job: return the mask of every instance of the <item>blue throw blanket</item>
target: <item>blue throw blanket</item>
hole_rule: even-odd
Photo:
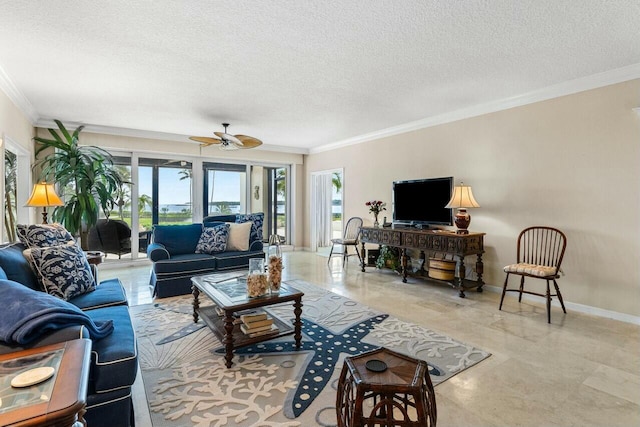
[[[113,332],[113,324],[112,320],[101,322],[95,322],[80,309],[68,302],[43,292],[32,290],[16,282],[4,279],[0,281],[0,340],[10,344],[18,344],[23,345],[28,344],[50,331],[61,329],[71,326],[85,326],[89,332],[91,339],[95,340],[104,338]]]

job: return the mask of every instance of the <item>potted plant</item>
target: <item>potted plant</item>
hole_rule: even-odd
[[[394,247],[383,245],[380,250],[380,254],[376,261],[376,268],[381,269],[387,267],[393,270],[398,271],[400,268],[400,256],[399,249]]]
[[[86,238],[86,231],[97,223],[101,209],[107,217],[110,210],[117,205],[118,191],[125,182],[113,163],[113,156],[102,148],[91,146],[79,146],[78,137],[84,126],[79,126],[71,135],[59,120],[55,120],[59,130],[47,129],[54,139],[37,137],[33,139],[42,145],[36,149],[36,159],[45,150],[49,151],[33,165],[41,169],[41,178],[49,182],[54,182],[58,187],[65,204],[55,209],[52,216],[54,220],[61,223],[74,236],[80,235],[84,249]]]

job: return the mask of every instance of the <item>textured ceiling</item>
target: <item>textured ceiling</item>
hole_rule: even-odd
[[[40,125],[53,118],[100,127],[159,132],[169,134],[207,136],[222,129],[221,122],[231,122],[229,132],[251,135],[263,140],[266,147],[308,150],[432,117],[541,90],[560,83],[640,64],[640,5],[638,1],[551,0],[455,1],[365,0],[193,1],[157,0],[135,1],[1,0],[0,9],[0,76],[32,110],[30,116]]]

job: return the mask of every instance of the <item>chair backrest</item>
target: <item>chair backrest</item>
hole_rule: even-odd
[[[362,218],[358,217],[353,217],[348,220],[344,230],[344,234],[343,238],[346,240],[357,240],[360,234],[360,229],[363,224]]]
[[[96,225],[89,230],[88,239],[88,249],[101,251],[109,253],[121,254],[129,252],[131,247],[130,239],[131,235],[131,230],[128,224],[122,220],[102,219],[98,219]]]
[[[559,270],[563,258],[567,243],[565,234],[561,231],[551,227],[541,226],[527,227],[520,233],[517,244],[518,248],[517,259],[519,263],[526,263],[551,267],[555,267]]]

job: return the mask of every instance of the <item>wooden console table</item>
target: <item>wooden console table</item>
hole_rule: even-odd
[[[482,279],[483,269],[482,255],[484,251],[483,242],[484,233],[471,232],[467,234],[458,234],[454,231],[442,230],[423,230],[405,227],[395,228],[361,227],[361,241],[363,254],[365,247],[365,243],[384,245],[401,249],[402,281],[406,283],[408,274],[407,263],[407,249],[420,249],[420,259],[425,260],[421,271],[424,275],[424,266],[427,265],[425,252],[450,255],[456,260],[456,269],[458,273],[451,284],[458,289],[460,297],[465,298],[464,290],[470,288],[476,288],[477,292],[482,292],[482,287],[484,283]],[[464,258],[470,255],[477,255],[475,270],[478,279],[474,281],[465,279],[466,273]],[[364,261],[361,265],[362,272],[366,272]],[[438,279],[428,278],[432,280]]]

